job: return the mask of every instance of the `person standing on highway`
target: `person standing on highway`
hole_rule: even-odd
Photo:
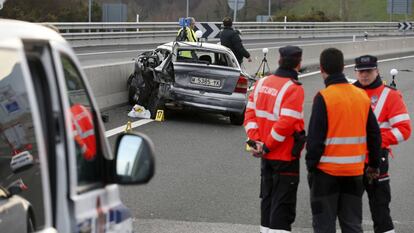
[[[183,26],[185,27],[180,28],[177,34],[177,40],[179,41],[196,42],[197,40],[194,30],[195,26],[195,20],[193,17],[189,17],[185,19],[188,24],[188,26]]]
[[[365,90],[371,101],[371,105],[377,120],[380,127],[382,140],[380,158],[380,163],[379,167],[380,171],[379,177],[372,182],[365,179],[364,184],[368,195],[369,203],[372,219],[374,223],[374,233],[393,233],[394,229],[389,206],[391,200],[390,179],[388,172],[388,155],[390,151],[390,145],[396,145],[403,141],[407,140],[410,136],[411,130],[410,118],[404,101],[400,92],[394,88],[383,84],[377,66],[377,58],[369,55],[364,55],[355,59],[355,70],[358,81],[353,84]]]
[[[243,57],[247,58],[248,62],[252,62],[250,54],[244,47],[242,43],[242,41],[237,31],[232,28],[232,18],[226,16],[223,20],[223,29],[220,33],[220,39],[221,45],[228,47],[235,55],[240,65],[241,65],[243,61]]]
[[[370,179],[378,176],[379,157],[381,141],[380,129],[370,105],[370,100],[364,91],[348,83],[343,73],[344,65],[344,60],[342,52],[335,48],[327,48],[320,54],[320,69],[326,88],[320,91],[314,98],[311,117],[308,131],[306,161],[308,172],[308,180],[310,188],[310,197],[313,220],[313,228],[315,233],[336,232],[336,218],[338,217],[342,233],[362,233],[362,197],[364,189],[363,182],[365,154],[368,150],[369,162],[366,172]]]
[[[261,221],[260,232],[289,232],[296,216],[296,205],[297,189],[299,181],[299,158],[305,142],[305,136],[303,114],[304,91],[298,79],[298,71],[301,66],[302,49],[295,46],[287,46],[279,49],[280,56],[279,67],[274,74],[263,78],[257,81],[254,88],[249,97],[246,108],[244,126],[249,139],[248,143],[252,148],[253,155],[261,158],[261,188],[260,192],[261,202]]]

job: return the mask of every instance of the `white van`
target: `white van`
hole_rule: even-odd
[[[0,232],[12,233],[17,232],[132,232],[132,221],[130,212],[120,199],[118,184],[138,184],[147,183],[154,174],[153,146],[151,141],[143,135],[128,133],[119,136],[113,156],[105,136],[100,114],[78,60],[69,45],[57,32],[43,26],[19,21],[0,19]],[[78,125],[87,115],[88,131]],[[85,111],[80,114],[74,112],[75,106]]]

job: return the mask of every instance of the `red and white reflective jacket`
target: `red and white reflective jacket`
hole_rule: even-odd
[[[91,160],[95,158],[96,154],[96,140],[93,122],[92,116],[89,110],[84,107],[84,106],[80,104],[76,104],[71,107],[73,129],[75,140],[80,148],[83,156],[87,160]]]
[[[253,90],[250,94],[246,109],[244,125],[248,138],[257,141],[264,142],[270,152],[264,155],[264,159],[288,161],[294,160],[291,153],[294,144],[293,133],[304,129],[303,111],[304,95],[304,91],[300,83],[292,78],[271,75],[257,81]]]
[[[402,97],[401,93],[397,90],[383,84],[379,76],[375,82],[367,87],[363,87],[371,100],[371,104],[381,130],[382,142],[382,148],[388,148],[392,145],[396,145],[403,141],[407,140],[410,136],[411,132],[411,127],[410,118],[405,104]],[[359,87],[361,85],[355,84]]]

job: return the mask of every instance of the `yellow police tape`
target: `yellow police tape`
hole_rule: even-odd
[[[164,111],[162,110],[157,110],[155,121],[164,121]]]
[[[126,125],[125,131],[123,132],[127,133],[131,131],[132,129],[131,121],[128,121]]]

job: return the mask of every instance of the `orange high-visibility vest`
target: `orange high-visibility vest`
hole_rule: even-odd
[[[328,129],[325,144],[325,149],[318,165],[319,169],[328,174],[335,176],[358,176],[363,174],[365,156],[367,151],[366,138],[366,128],[370,105],[370,101],[366,93],[362,90],[348,83],[342,83],[340,84],[334,84],[329,86],[320,92],[325,102],[327,111],[328,125]]]
[[[79,104],[74,104],[71,108],[73,128],[74,130],[75,140],[79,146],[81,150],[83,157],[87,160],[91,160],[95,158],[96,154],[96,140],[93,122],[92,116],[88,109],[83,106]]]

